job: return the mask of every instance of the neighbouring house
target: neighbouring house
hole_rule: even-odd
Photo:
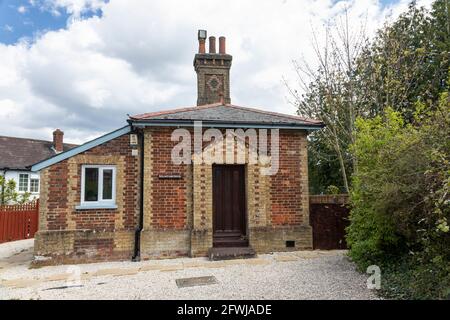
[[[215,37],[209,37],[209,53],[205,49],[206,31],[199,31],[199,51],[194,57],[198,94],[197,106],[141,114],[129,117],[126,126],[34,165],[32,170],[41,172],[41,196],[39,230],[35,238],[35,254],[37,263],[62,263],[107,260],[161,258],[183,256],[229,257],[259,253],[312,248],[312,232],[309,220],[307,133],[322,128],[321,122],[300,117],[232,105],[230,97],[230,72],[232,56],[225,52],[225,37],[219,37],[219,52],[216,53]]]
[[[29,193],[31,199],[35,198],[39,198],[39,194],[40,176],[38,171],[31,171],[31,166],[35,163],[41,161],[61,152],[66,151],[76,146],[72,144],[63,144],[63,137],[64,133],[58,129],[53,132],[53,141],[48,141],[24,138],[0,136],[0,175],[4,176],[7,180],[14,180],[16,183],[16,190],[18,194],[22,194]],[[2,191],[0,186],[0,197]]]

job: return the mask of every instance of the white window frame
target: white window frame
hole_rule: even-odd
[[[20,192],[25,192],[23,193],[29,192],[30,188],[30,174],[26,173],[19,173],[18,178],[17,190]],[[20,190],[20,185],[21,177],[22,175],[26,175],[27,177],[27,181],[26,190]]]
[[[40,189],[40,179],[38,178],[30,178],[29,181],[29,192],[32,193],[39,193]],[[37,180],[38,184],[37,185],[37,191],[33,191],[31,190],[32,184],[32,180]]]
[[[81,188],[81,202],[77,209],[86,209],[93,208],[91,209],[102,208],[106,208],[113,209],[117,208],[116,201],[116,166],[110,165],[82,165]],[[98,168],[98,201],[85,201],[85,172],[87,168]],[[112,199],[103,199],[103,170],[112,170]]]

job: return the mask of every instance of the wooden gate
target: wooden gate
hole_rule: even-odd
[[[38,228],[39,199],[25,204],[17,205],[8,205],[0,206],[0,243],[25,239],[33,238]]]
[[[348,195],[315,195],[310,197],[310,221],[313,231],[313,249],[320,249],[328,250],[337,249],[346,249],[347,247],[345,236],[346,234],[345,229],[349,224],[349,209],[347,205],[348,201]]]

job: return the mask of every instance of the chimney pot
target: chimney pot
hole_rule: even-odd
[[[59,129],[56,129],[53,133],[53,146],[56,152],[59,153],[63,152],[63,140],[64,132]]]
[[[199,53],[202,54],[206,53],[205,44],[207,36],[207,31],[205,30],[198,30],[199,49]]]
[[[210,36],[209,39],[209,53],[211,54],[215,54],[216,52],[216,38],[214,36]]]
[[[219,54],[226,54],[226,38],[222,36],[220,37],[219,38]]]

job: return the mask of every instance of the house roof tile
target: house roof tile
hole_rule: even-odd
[[[157,112],[147,113],[137,115],[129,117],[131,121],[154,121],[159,120],[163,121],[174,120],[203,121],[210,121],[228,123],[247,123],[268,124],[301,125],[315,127],[320,127],[324,125],[321,121],[309,119],[303,117],[267,111],[251,108],[238,106],[230,104],[216,103],[207,105],[175,109]]]
[[[53,156],[57,153],[53,148],[53,142],[49,141],[12,137],[0,136],[0,170],[8,169],[11,170],[26,170],[33,164]],[[64,152],[77,146],[73,144],[64,144]]]

